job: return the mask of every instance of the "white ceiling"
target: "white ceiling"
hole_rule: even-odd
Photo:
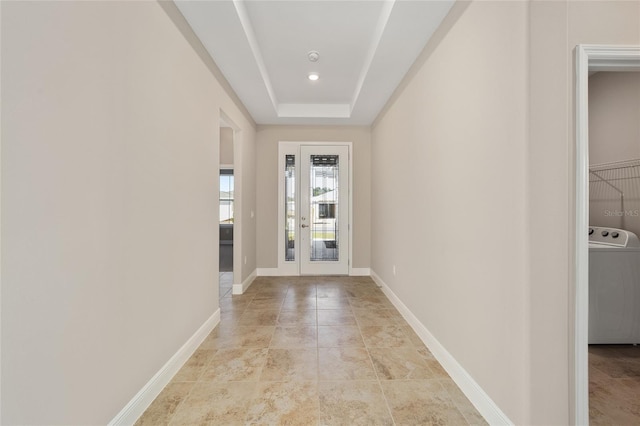
[[[284,1],[256,0],[252,1],[234,0],[187,1],[177,0],[176,4],[250,113],[258,124],[335,124],[366,125],[371,124],[452,6],[455,0],[376,0],[340,1],[322,0]],[[319,51],[320,59],[314,63],[308,60],[308,51]],[[320,80],[312,83],[307,77],[312,71],[319,74]]]

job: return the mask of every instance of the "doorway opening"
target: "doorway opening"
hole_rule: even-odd
[[[220,297],[226,296],[232,291],[233,283],[233,249],[234,243],[233,239],[234,233],[234,180],[233,169],[227,164],[221,164],[219,179],[219,215],[219,263],[220,285]]]
[[[238,176],[240,172],[240,165],[238,159],[238,139],[239,129],[224,112],[220,110],[219,133],[219,169],[217,186],[219,190],[218,202],[219,206],[218,228],[219,232],[218,236],[219,298],[231,296],[235,284],[240,281],[241,275],[239,259],[241,251],[239,234],[241,236],[240,219],[241,193],[238,183]]]
[[[640,47],[616,46],[577,45],[576,50],[576,152],[575,179],[576,195],[574,241],[575,265],[575,299],[573,325],[574,335],[573,396],[574,394],[573,419],[575,424],[589,424],[589,251],[589,117],[588,94],[590,73],[605,71],[640,71]]]
[[[339,143],[279,142],[278,268],[278,275],[350,275],[352,207],[351,172],[351,143]]]

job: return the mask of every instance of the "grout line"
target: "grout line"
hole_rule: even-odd
[[[314,284],[315,292],[315,299],[316,335],[316,385],[317,407],[317,417],[316,424],[320,425],[321,421],[321,417],[320,388],[319,384],[320,382],[320,372],[319,333],[318,310],[318,306],[317,285]]]
[[[349,313],[354,320],[354,324],[339,324],[327,325],[337,329],[347,326],[352,327],[355,325],[374,372],[378,386],[386,405],[389,414],[393,424],[396,424],[389,402],[381,385],[382,381],[375,367],[369,348],[366,343],[362,333],[362,327],[368,324],[361,324],[356,317],[351,301],[358,298],[351,298],[347,296],[348,305],[329,309],[343,313]],[[306,290],[312,287],[315,289],[315,296],[313,296],[315,303],[313,310],[315,313],[315,327],[316,369],[315,383],[317,416],[317,424],[321,424],[320,387],[321,378],[320,369],[320,362],[319,327],[318,314],[320,309],[318,307],[318,289],[317,284],[313,282],[305,283]],[[292,288],[295,284],[289,284],[284,292],[285,296],[281,302],[271,336],[268,343],[267,347],[262,349],[266,350],[266,357],[260,368],[257,381],[254,384],[253,390],[248,399],[244,420],[247,421],[249,414],[249,409],[258,396],[258,388],[268,360],[269,352],[272,347],[280,316],[284,309],[284,300]],[[196,387],[200,383],[205,371],[214,363],[214,358],[221,350],[226,348],[215,348],[214,354],[203,366],[199,376],[193,386],[176,408],[174,412],[168,419],[170,422],[174,421],[175,415],[183,408],[185,401],[191,397]],[[239,311],[232,310],[233,313],[238,313],[237,318],[234,314],[234,320],[227,320],[221,319],[221,326],[227,325],[234,329],[242,326],[239,321],[246,313],[250,304],[256,299],[259,293],[253,293],[244,297],[247,303],[242,305]],[[397,322],[397,318],[383,318],[385,325],[401,326]],[[294,328],[305,327],[309,327],[309,324],[301,324],[296,323],[285,325]],[[401,328],[402,334],[408,339],[410,344],[415,347],[413,343]],[[352,346],[334,346],[339,349]],[[237,349],[254,349],[253,347],[249,348],[237,347]],[[306,305],[302,311],[308,311]],[[375,380],[359,380],[364,381],[372,382]],[[293,309],[297,312],[300,313],[300,309]],[[235,334],[235,329],[231,332]],[[444,391],[449,394],[445,388]],[[330,382],[333,380],[326,380]]]
[[[196,387],[198,383],[196,380],[191,388],[185,397],[178,405],[174,411],[169,417],[167,424],[171,426],[174,419],[176,415],[185,403],[190,397]]]
[[[362,333],[361,325],[359,319],[354,315],[356,322],[357,326],[366,351],[377,379],[377,383],[381,393],[386,405],[387,409],[394,426],[396,422],[387,397],[381,384],[381,380],[370,352],[370,348],[367,344]],[[352,309],[351,302],[349,298],[349,303]]]

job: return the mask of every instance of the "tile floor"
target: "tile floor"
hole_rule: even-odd
[[[219,295],[220,299],[227,297],[231,297],[232,288],[233,284],[233,272],[219,272]]]
[[[589,396],[590,425],[640,425],[640,346],[626,345],[589,345]]]
[[[463,425],[487,424],[372,280],[367,277],[258,277],[243,296],[232,296],[230,292],[220,299],[221,322],[138,421],[136,425],[186,425],[195,424],[218,425]]]
[[[233,269],[233,244],[222,244],[222,242],[219,246],[219,268],[220,272],[231,272]]]

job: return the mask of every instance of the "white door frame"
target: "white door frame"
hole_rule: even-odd
[[[575,296],[574,338],[573,377],[574,403],[573,410],[575,425],[585,425],[589,423],[589,404],[588,347],[588,304],[589,300],[588,285],[588,251],[589,201],[588,175],[589,163],[588,153],[589,149],[588,96],[588,80],[590,71],[640,71],[640,47],[632,46],[578,45],[575,50],[576,88],[576,155],[575,178],[576,193],[574,241],[575,263],[574,267],[575,287]]]
[[[349,275],[353,275],[353,267],[352,263],[353,255],[353,158],[352,142],[318,142],[280,141],[278,148],[278,208],[277,212],[278,216],[278,267],[277,272],[273,275],[286,276],[296,276],[300,275],[300,268],[299,259],[300,253],[299,248],[299,244],[296,244],[296,260],[287,262],[285,259],[285,244],[284,237],[285,229],[284,210],[285,202],[284,183],[285,155],[290,154],[298,155],[301,146],[347,146],[349,151],[349,216],[348,237],[349,241],[348,260],[349,269],[348,270]],[[299,158],[296,158],[296,166],[299,167],[300,163]]]

